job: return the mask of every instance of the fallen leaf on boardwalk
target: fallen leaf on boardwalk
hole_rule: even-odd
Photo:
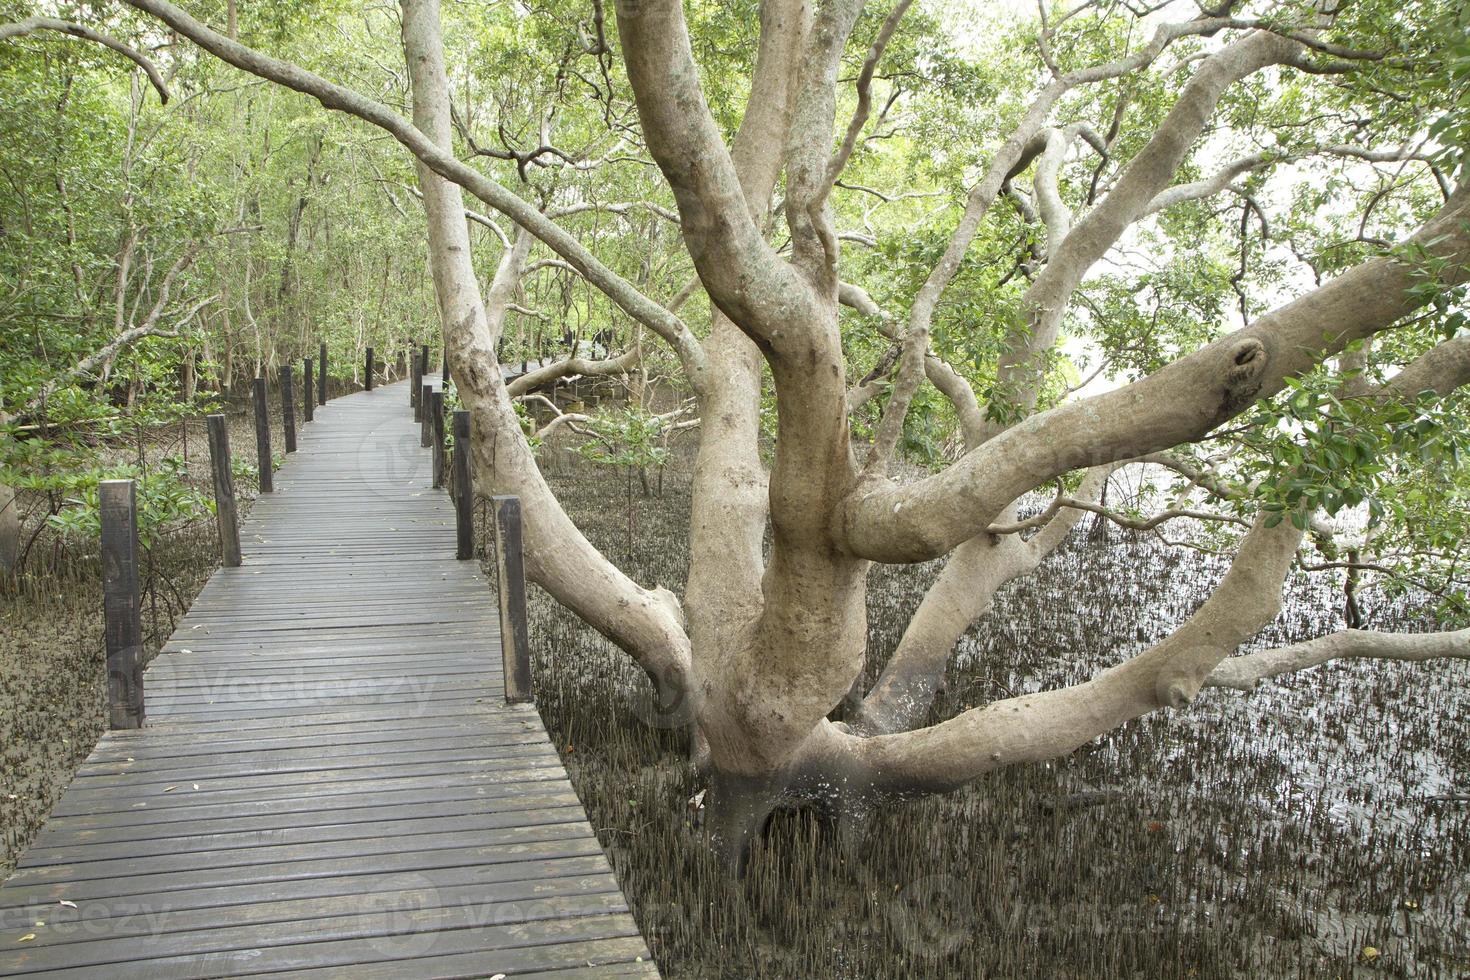
[[[505,980],[506,974],[500,973],[491,977],[490,980]]]
[[[173,791],[177,788],[176,785],[172,785],[165,788],[162,792],[168,793]]]
[[[1377,959],[1380,954],[1379,950],[1375,947],[1371,946],[1365,946],[1361,954],[1363,959],[1370,962]]]
[[[78,907],[76,903],[62,898],[58,903],[60,906],[72,909],[77,909]]]
[[[37,938],[35,933],[29,933],[19,938],[18,943],[23,943],[35,940]]]
[[[196,784],[192,784],[193,791],[194,790],[199,790],[200,788],[199,784],[195,783]]]

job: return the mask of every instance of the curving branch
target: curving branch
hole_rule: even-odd
[[[1470,659],[1470,628],[1454,632],[1419,634],[1398,634],[1350,629],[1285,647],[1228,658],[1218,665],[1206,679],[1204,686],[1227,688],[1249,691],[1266,679],[1312,668],[1332,661],[1346,659],[1371,659],[1419,662],[1440,659]]]
[[[1423,287],[1429,283],[1446,290],[1470,279],[1470,185],[1465,186],[1407,242],[1406,256],[1418,249],[1442,269],[1436,282],[1423,262],[1393,255],[1371,259],[1235,332],[1129,385],[1032,416],[971,451],[947,470],[900,488],[891,484],[861,488],[848,501],[844,518],[848,546],[855,553],[876,560],[906,562],[937,557],[989,525],[1013,499],[1067,471],[1146,455],[1199,439],[1255,402],[1280,390],[1288,377],[1302,373],[1356,341],[1387,329],[1432,299]]]
[[[1243,541],[1224,580],[1194,614],[1165,640],[1086,682],[1069,687],[1001,700],[963,713],[941,724],[908,732],[863,738],[828,725],[812,750],[813,762],[845,772],[849,783],[865,793],[881,795],[950,791],[998,768],[1061,756],[1130,720],[1163,707],[1182,707],[1195,697],[1205,681],[1234,650],[1274,619],[1280,610],[1282,585],[1302,535],[1289,521],[1268,528],[1259,518]]]
[[[529,372],[508,383],[507,390],[511,397],[518,397],[559,379],[576,376],[602,376],[625,375],[641,361],[641,352],[635,347],[614,358],[598,359],[572,356]]]
[[[48,17],[32,17],[17,22],[0,25],[0,41],[24,36],[40,31],[52,31],[98,43],[127,57],[138,65],[145,73],[164,104],[168,103],[170,95],[166,82],[156,66],[150,59],[129,45],[81,24]]]
[[[929,332],[935,308],[954,279],[989,210],[1006,185],[1046,148],[1046,136],[1042,131],[1051,112],[1061,98],[1074,88],[1125,75],[1149,66],[1171,44],[1182,37],[1213,34],[1231,25],[1228,18],[1204,16],[1190,21],[1161,25],[1143,48],[1131,55],[1056,76],[1036,95],[1017,127],[996,151],[983,177],[969,193],[964,210],[944,251],[917,294],[910,311],[903,358],[885,416],[897,416],[897,420],[880,429],[883,439],[876,445],[865,466],[865,481],[869,486],[886,476],[889,459],[885,453],[896,441],[891,432],[900,429],[913,395],[926,372]]]
[[[857,141],[871,113],[871,84],[878,64],[899,24],[914,0],[899,0],[886,19],[873,43],[861,69],[856,84],[858,103],[839,147],[830,161],[827,174],[827,184],[834,184],[847,165]]]

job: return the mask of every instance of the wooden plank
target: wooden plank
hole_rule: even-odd
[[[405,926],[418,930],[460,928],[626,913],[627,907],[615,884],[598,878],[558,878],[512,883],[490,891],[478,883],[452,885],[409,881],[379,880],[388,891],[360,891],[342,895],[178,911],[166,914],[167,933],[153,931],[160,915],[133,915],[110,920],[51,917],[13,974],[20,975],[65,967],[123,964],[165,955],[207,953],[272,946],[400,934]]]
[[[372,871],[278,881],[139,892],[94,900],[83,898],[73,903],[76,908],[54,902],[0,910],[0,938],[12,929],[34,929],[38,917],[58,928],[36,940],[48,944],[89,940],[99,933],[126,932],[131,922],[143,917],[158,925],[158,917],[194,912],[196,923],[218,916],[225,925],[235,910],[356,895],[388,893],[404,885],[401,875],[413,875],[417,881],[445,888],[474,884],[486,898],[512,896],[546,882],[550,891],[561,893],[605,893],[618,891],[615,877],[601,869],[602,858],[585,855],[506,863],[492,866],[470,865],[425,866],[411,871]],[[92,935],[80,935],[68,925],[82,923]]]

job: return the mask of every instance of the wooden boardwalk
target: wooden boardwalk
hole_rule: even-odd
[[[430,489],[430,465],[402,383],[330,401],[302,431],[300,445],[242,526],[245,565],[216,572],[146,675],[147,727],[104,735],[0,894],[0,976],[143,978],[275,975],[413,978],[524,975],[559,977],[658,976],[601,848],[533,706],[504,703],[497,605],[475,561],[454,561],[454,515],[447,493]]]

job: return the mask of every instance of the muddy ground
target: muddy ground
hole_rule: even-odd
[[[1267,684],[1253,694],[1208,690],[1189,711],[1142,718],[1061,761],[1000,771],[958,795],[909,803],[878,814],[857,841],[846,841],[810,814],[779,815],[744,884],[732,882],[699,848],[684,804],[701,787],[682,760],[683,736],[658,726],[646,681],[620,654],[537,591],[532,610],[539,705],[661,965],[669,977],[1468,977],[1470,965],[1470,664],[1342,663]],[[1032,578],[1005,589],[990,617],[966,636],[935,719],[1011,694],[1080,681],[1161,637],[1190,613],[1226,569],[1223,558],[1166,549],[1150,538],[1113,529],[1100,541],[1087,522]],[[634,546],[628,554],[627,480],[561,454],[547,466],[556,489],[591,540],[644,584],[680,589],[687,566],[688,476],[670,471],[662,498],[633,495]],[[880,669],[938,566],[876,569],[870,602],[870,670]],[[1293,580],[1285,610],[1260,641],[1274,646],[1342,627],[1340,585],[1324,575]],[[1370,629],[1436,629],[1421,605],[1371,592],[1363,598]]]
[[[63,536],[44,525],[53,502],[33,493],[19,497],[27,555],[18,580],[0,584],[0,880],[10,871],[103,731],[105,707],[102,593],[95,541]],[[153,656],[219,563],[219,544],[213,514],[206,513],[176,527],[142,557],[144,643],[146,656]],[[156,468],[166,456],[187,455],[189,482],[213,498],[205,423],[201,417],[142,432],[141,453],[145,465]],[[255,464],[254,420],[243,404],[229,410],[231,455]],[[140,441],[136,433],[99,444],[99,457],[116,462],[139,463]],[[256,491],[254,480],[236,478],[242,518]],[[278,412],[273,412],[273,448],[285,446]]]

